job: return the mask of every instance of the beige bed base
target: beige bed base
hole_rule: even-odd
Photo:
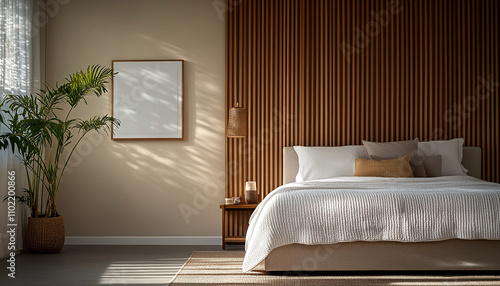
[[[500,240],[457,240],[412,243],[400,242],[351,242],[328,245],[316,245],[312,246],[296,244],[283,246],[273,250],[265,260],[265,271],[373,271],[398,270],[500,270]],[[481,149],[477,147],[464,147],[464,156],[462,164],[469,170],[468,174],[477,178],[481,178]],[[298,159],[293,147],[284,147],[284,169],[283,184],[293,182],[298,169]]]
[[[486,240],[447,240],[445,241],[412,243],[394,242],[354,242],[312,246],[297,244],[283,246],[273,250],[265,260],[265,271],[351,271],[418,270],[500,270],[500,241]]]

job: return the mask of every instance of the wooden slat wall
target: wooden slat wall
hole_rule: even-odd
[[[296,145],[319,146],[334,146],[360,144],[362,139],[377,141],[407,140],[418,136],[421,140],[443,139],[463,137],[466,145],[483,147],[483,179],[500,183],[500,142],[499,97],[500,91],[499,53],[500,1],[424,0],[415,1],[365,0],[338,1],[324,0],[229,0],[226,22],[226,110],[236,104],[235,80],[239,80],[240,103],[249,110],[249,136],[245,139],[226,139],[227,197],[243,196],[245,180],[256,180],[262,198],[282,183],[282,147]],[[234,225],[249,218],[240,216],[233,218]],[[239,38],[235,38],[237,21],[240,29]],[[239,79],[234,78],[239,67]],[[241,43],[236,51],[236,41]]]

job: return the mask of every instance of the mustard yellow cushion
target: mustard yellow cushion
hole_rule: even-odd
[[[354,176],[362,176],[385,177],[414,177],[410,164],[410,157],[411,156],[407,155],[400,158],[387,160],[379,160],[359,159],[355,159],[355,171]]]

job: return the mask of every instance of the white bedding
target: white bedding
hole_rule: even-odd
[[[447,176],[432,178],[399,178],[345,177],[288,184],[278,188],[269,194],[259,205],[251,216],[246,238],[246,252],[243,264],[243,271],[249,271],[263,261],[272,250],[283,245],[296,243],[310,245],[360,241],[390,241],[411,242],[434,241],[453,239],[481,239],[500,240],[500,185],[480,180],[467,176]]]

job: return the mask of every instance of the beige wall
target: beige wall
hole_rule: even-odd
[[[111,66],[111,61],[115,59],[185,59],[184,119],[185,139],[181,141],[133,141],[123,142],[111,141],[108,135],[104,141],[98,136],[90,137],[79,147],[61,186],[58,199],[59,211],[65,218],[66,234],[72,236],[207,236],[220,235],[221,228],[219,204],[223,201],[224,189],[224,23],[210,0],[73,0],[52,9],[46,32],[46,77],[48,82],[53,84],[67,75],[92,64]],[[78,110],[77,115],[83,118],[111,112],[110,93],[100,98],[90,100],[88,107]],[[190,216],[183,215],[181,209],[185,210]]]

